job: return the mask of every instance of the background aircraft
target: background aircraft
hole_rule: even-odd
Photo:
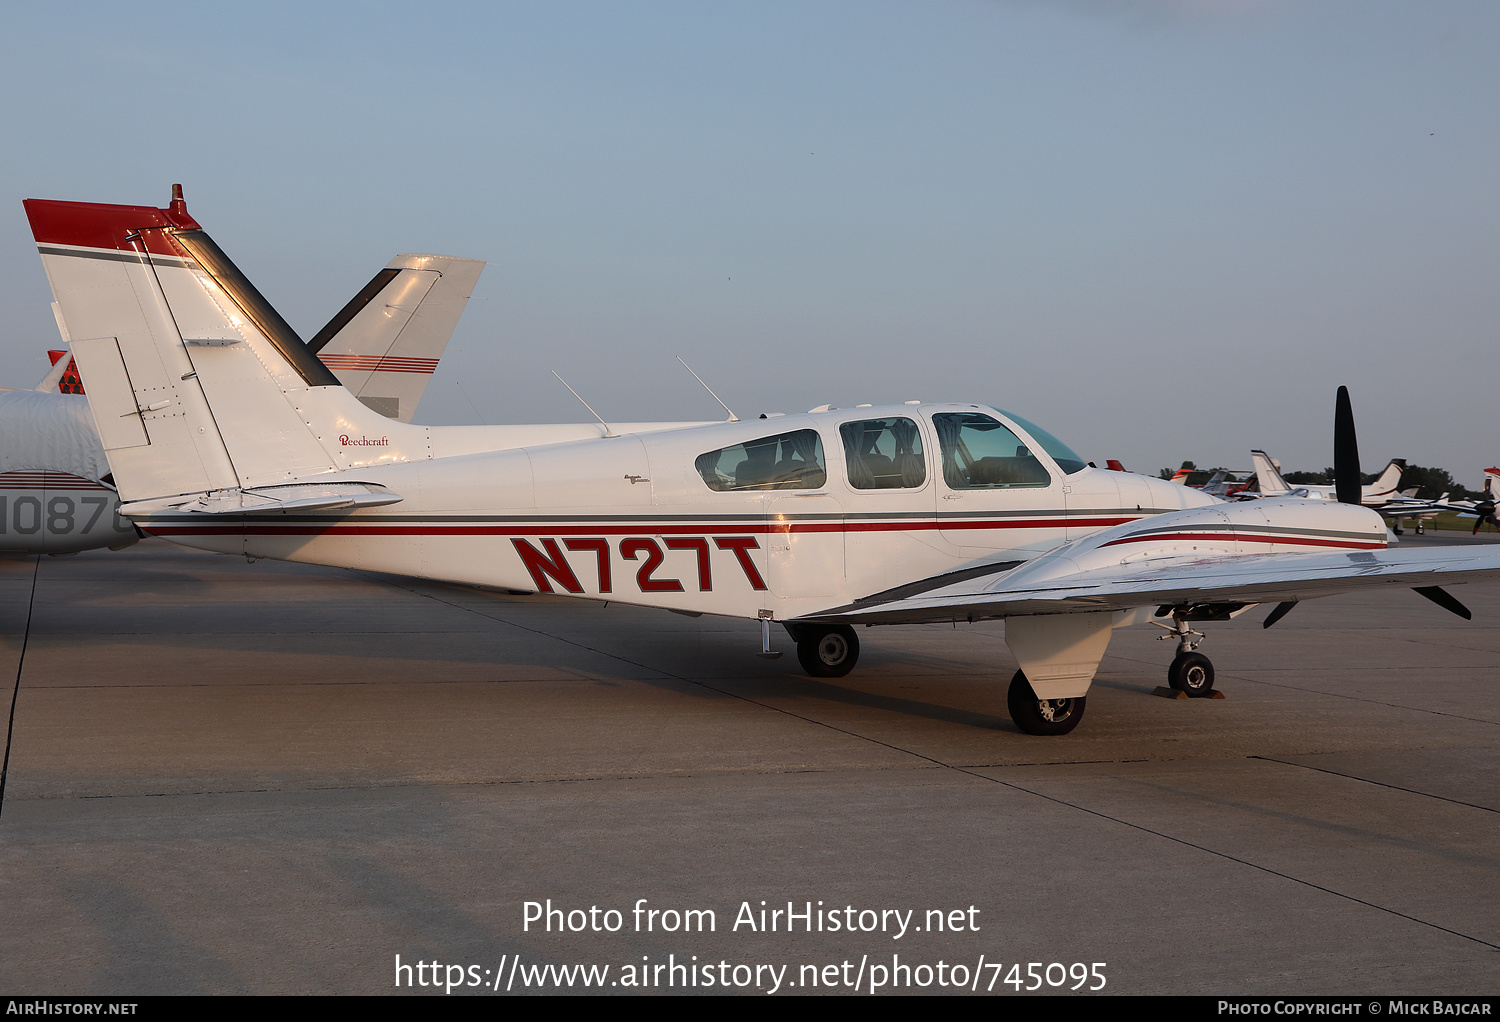
[[[1248,480],[1238,477],[1246,474],[1222,469],[1211,471],[1182,467],[1171,474],[1170,481],[1199,490],[1212,496],[1223,498],[1232,498],[1242,493],[1248,484]],[[1195,483],[1190,480],[1196,473],[1202,482]]]
[[[1260,497],[1300,497],[1309,499],[1338,500],[1337,487],[1333,485],[1304,484],[1290,485],[1283,480],[1278,462],[1263,451],[1251,450]],[[1406,462],[1402,459],[1392,459],[1373,484],[1360,486],[1360,503],[1376,509],[1400,497],[1399,484]]]
[[[1500,495],[1500,468],[1493,467],[1486,470],[1481,487],[1481,495],[1478,500],[1466,499],[1449,500],[1446,492],[1435,501],[1427,502],[1423,514],[1417,517],[1418,532],[1422,532],[1422,520],[1440,513],[1453,512],[1461,517],[1478,519],[1473,530],[1476,534],[1488,520],[1493,519],[1496,513],[1496,502]]]
[[[1347,394],[1340,388],[1335,434],[1338,501],[1264,500],[1230,504],[1163,480],[1094,468],[1041,427],[989,406],[963,403],[819,408],[803,415],[728,422],[422,427],[381,419],[319,363],[176,199],[166,209],[35,200],[24,203],[51,286],[70,327],[91,410],[122,497],[121,512],[147,531],[193,547],[757,620],[766,656],[773,622],[785,624],[809,673],[837,677],[853,667],[860,647],[852,625],[1005,618],[1007,644],[1021,665],[1007,692],[1012,719],[1029,734],[1064,734],[1076,727],[1113,627],[1170,617],[1179,650],[1168,679],[1191,696],[1211,693],[1214,672],[1190,623],[1228,617],[1255,603],[1277,601],[1270,625],[1299,601],[1359,587],[1405,585],[1464,617],[1469,613],[1438,584],[1500,571],[1500,549],[1386,550],[1386,526],[1360,502],[1358,456]]]
[[[1415,521],[1417,534],[1422,534],[1425,529],[1424,520],[1449,509],[1444,503],[1446,493],[1435,502],[1417,498],[1415,489],[1403,493],[1398,489],[1406,464],[1405,459],[1392,459],[1374,483],[1361,486],[1360,503],[1374,509],[1390,522],[1396,536],[1403,535],[1406,519]],[[1288,485],[1281,477],[1279,463],[1263,451],[1251,450],[1258,483],[1262,496],[1270,496],[1322,500],[1337,500],[1336,486],[1307,484]]]

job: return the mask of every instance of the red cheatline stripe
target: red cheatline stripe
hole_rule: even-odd
[[[1359,541],[1348,540],[1319,539],[1310,537],[1239,535],[1217,532],[1213,533],[1158,533],[1117,539],[1102,545],[1107,547],[1120,544],[1164,540],[1196,540],[1213,543],[1231,542],[1249,544],[1304,545],[1361,549],[1384,548],[1387,544],[1382,540]]]
[[[331,369],[432,374],[438,365],[439,359],[389,357],[335,354],[319,354],[320,360]]]
[[[623,525],[437,525],[418,523],[407,525],[367,525],[352,523],[273,526],[254,524],[247,525],[187,524],[153,525],[147,519],[139,524],[155,535],[355,535],[546,536],[759,534],[922,531],[951,530],[956,526],[932,521],[776,524],[754,523],[727,525],[717,523],[657,525],[642,523]],[[1060,518],[1017,522],[968,522],[956,527],[961,529],[1010,528],[1062,528],[1070,523]]]
[[[1110,518],[1106,519],[1036,519],[948,522],[924,521],[820,523],[793,523],[789,526],[772,524],[770,532],[862,532],[927,531],[940,530],[949,532],[975,530],[1093,528],[1112,526],[1135,520],[1131,518]],[[695,532],[702,532],[702,528],[693,528]]]
[[[437,359],[403,358],[399,357],[332,354],[323,354],[319,356],[325,363],[339,363],[357,365],[394,365],[410,367],[431,367],[439,363]]]

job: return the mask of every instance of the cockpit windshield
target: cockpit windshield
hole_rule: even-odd
[[[1069,447],[1050,433],[1024,418],[1002,409],[996,409],[1015,422],[1028,432],[1036,442],[1057,464],[1065,474],[1070,475],[1087,467],[1087,463]]]
[[[1013,431],[990,416],[977,413],[935,413],[932,420],[939,438],[944,482],[952,489],[1008,488],[1013,487],[1046,487],[1052,482],[1048,471]]]

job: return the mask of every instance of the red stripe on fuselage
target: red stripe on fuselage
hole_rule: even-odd
[[[147,531],[159,536],[214,535],[316,535],[417,536],[437,535],[458,536],[602,536],[816,533],[954,531],[992,529],[1060,529],[1066,527],[1104,527],[1136,519],[1115,519],[988,521],[953,523],[936,521],[791,523],[695,524],[653,524],[648,522],[619,525],[500,525],[439,525],[419,523],[408,525],[366,525],[353,522],[275,526],[260,524],[219,525],[175,523],[157,526],[145,521],[138,523]]]
[[[439,360],[434,359],[400,358],[390,357],[329,354],[319,354],[320,360],[331,369],[379,372],[394,372],[428,374],[434,373]]]
[[[1305,545],[1359,549],[1386,548],[1386,542],[1376,540],[1366,541],[1323,539],[1308,537],[1236,535],[1231,533],[1216,532],[1212,533],[1157,533],[1116,539],[1102,545],[1106,547],[1120,544],[1170,540],[1174,541],[1191,540],[1219,543],[1255,543],[1289,545]]]

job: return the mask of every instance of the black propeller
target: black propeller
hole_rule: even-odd
[[[1336,494],[1339,503],[1362,504],[1362,481],[1352,408],[1347,388],[1341,385],[1337,391],[1334,431],[1334,465]],[[1468,608],[1440,586],[1415,587],[1414,591],[1441,607],[1467,620],[1473,617]],[[1269,627],[1290,611],[1295,602],[1281,603],[1264,622],[1262,627]]]
[[[1299,601],[1296,600],[1280,602],[1267,617],[1263,620],[1263,628],[1270,628],[1295,607]]]
[[[1469,609],[1444,589],[1437,586],[1417,587],[1413,591],[1423,596],[1439,606],[1466,620],[1472,620],[1472,614]]]
[[[1362,503],[1362,481],[1354,420],[1348,391],[1345,386],[1340,386],[1337,393],[1334,429],[1334,463],[1336,496],[1339,502],[1357,504]]]

